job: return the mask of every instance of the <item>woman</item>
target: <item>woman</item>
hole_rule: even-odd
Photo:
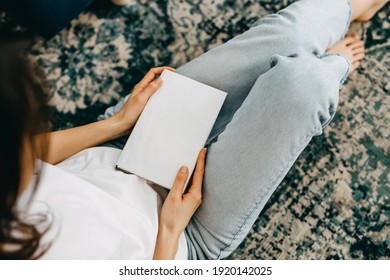
[[[307,143],[331,121],[336,109],[339,86],[364,56],[363,42],[352,36],[343,39],[350,21],[369,18],[388,1],[342,0],[302,0],[279,12],[258,21],[250,30],[179,68],[176,72],[228,92],[228,96],[206,144],[208,151],[205,165],[206,149],[200,151],[192,182],[186,193],[182,195],[184,183],[189,175],[186,166],[180,169],[173,187],[167,195],[161,189],[138,177],[115,171],[114,167],[119,155],[124,136],[129,134],[149,98],[162,83],[157,77],[163,69],[174,70],[168,67],[153,68],[134,89],[131,95],[99,117],[100,121],[81,127],[34,136],[42,130],[42,94],[30,73],[10,55],[10,47],[2,46],[0,111],[8,137],[2,137],[1,174],[4,183],[0,192],[1,208],[0,252],[2,258],[91,259],[153,258],[158,259],[186,258],[193,259],[219,259],[228,256],[244,238],[270,196]],[[37,157],[47,162],[35,161]]]

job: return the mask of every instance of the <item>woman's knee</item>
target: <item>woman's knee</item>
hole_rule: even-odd
[[[268,92],[272,92],[275,103],[279,108],[278,112],[285,114],[290,118],[314,118],[319,127],[324,127],[332,118],[336,109],[338,100],[339,85],[339,81],[329,74],[329,70],[323,61],[313,56],[306,56],[292,55],[289,57],[285,57],[278,55],[273,55],[270,60],[271,68],[267,74],[267,77],[260,77],[262,86],[265,87]]]

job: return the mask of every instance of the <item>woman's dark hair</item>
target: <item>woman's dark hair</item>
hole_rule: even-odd
[[[27,50],[31,41],[24,38],[14,38],[0,35],[0,120],[2,133],[0,139],[0,259],[28,259],[37,257],[37,253],[43,233],[37,229],[38,225],[23,218],[16,206],[23,182],[23,167],[26,162],[26,148],[32,151],[27,160],[31,160],[34,170],[37,174],[32,193],[36,190],[39,180],[40,168],[37,159],[45,160],[47,151],[47,140],[42,132],[48,131],[49,112],[46,93],[42,81],[36,71],[28,60]]]

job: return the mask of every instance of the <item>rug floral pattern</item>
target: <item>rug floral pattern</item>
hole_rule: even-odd
[[[337,115],[322,135],[314,139],[305,150],[263,210],[246,239],[229,258],[234,259],[390,259],[390,253],[390,80],[390,9],[388,4],[370,23],[354,23],[350,30],[366,41],[366,58],[359,69],[351,76],[341,92]],[[50,104],[55,108],[53,125],[56,130],[92,122],[107,107],[131,91],[133,85],[152,67],[163,65],[179,66],[193,58],[243,32],[258,18],[276,11],[294,1],[280,0],[212,0],[208,1],[194,0],[134,0],[131,5],[123,8],[115,7],[106,0],[99,0],[62,32],[49,41],[40,40],[33,48],[31,56],[45,72],[52,88]]]

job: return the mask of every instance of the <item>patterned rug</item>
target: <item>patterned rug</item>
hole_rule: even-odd
[[[249,234],[229,259],[390,259],[390,253],[390,137],[390,14],[390,7],[388,4],[371,22],[353,24],[351,31],[366,41],[366,57],[360,68],[351,76],[341,92],[337,115],[322,136],[316,137],[305,150],[263,210]],[[211,1],[191,0],[134,0],[130,6],[122,8],[111,5],[108,0],[99,0],[77,19],[72,22],[71,26],[49,41],[39,41],[31,53],[32,58],[42,67],[52,86],[51,104],[56,110],[53,123],[55,130],[92,122],[107,107],[132,90],[132,86],[140,80],[149,68],[162,65],[178,66],[246,30],[260,17],[278,10],[294,1],[280,0],[215,0]],[[3,14],[1,25],[8,25]]]

